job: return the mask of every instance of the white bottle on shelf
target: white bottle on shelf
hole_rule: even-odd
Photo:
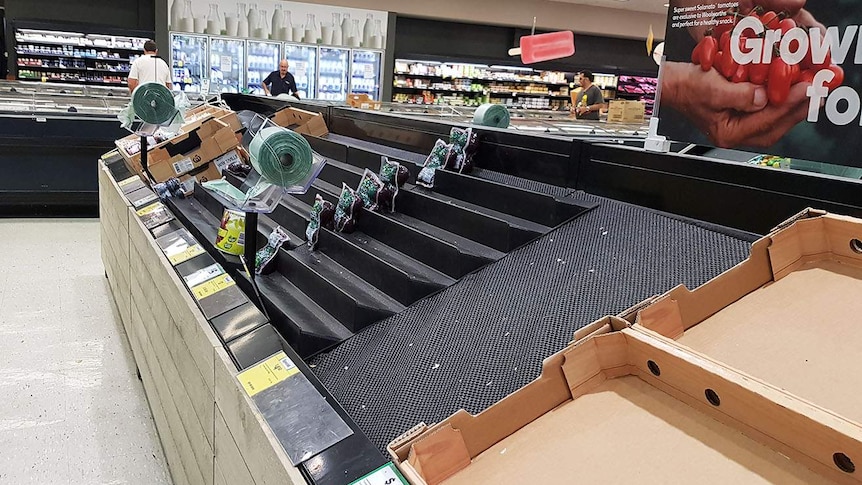
[[[180,24],[180,20],[182,16],[183,4],[183,0],[173,0],[171,5],[170,14],[170,24],[169,29],[175,31],[179,28]]]
[[[237,27],[235,35],[238,37],[246,38],[249,34],[248,15],[247,5],[244,3],[238,3],[237,6],[236,21]]]
[[[287,41],[289,42],[294,40],[293,37],[293,28],[291,14],[289,10],[285,10],[283,14],[283,18],[281,27],[279,30],[279,36],[280,40]]]
[[[280,33],[280,29],[282,28],[284,19],[283,12],[281,4],[276,3],[272,17],[271,22],[271,28],[270,32],[273,39],[279,39]]]
[[[332,30],[332,45],[342,45],[343,39],[342,41],[341,20],[341,14],[337,13],[333,13]]]
[[[373,14],[369,13],[367,16],[363,26],[362,33],[362,38],[361,47],[370,47],[373,28]]]
[[[247,17],[248,25],[248,29],[250,34],[255,34],[257,29],[259,28],[260,20],[260,14],[256,3],[250,3],[248,12]]]
[[[349,45],[349,39],[351,32],[352,25],[349,13],[344,13],[342,17],[341,30],[341,35],[342,45]]]
[[[183,11],[182,15],[180,17],[178,29],[183,32],[194,32],[194,22],[191,3],[191,0],[184,0]]]

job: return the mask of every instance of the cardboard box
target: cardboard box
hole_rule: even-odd
[[[193,193],[195,181],[201,184],[205,182],[222,178],[224,170],[229,164],[235,161],[240,161],[240,156],[237,150],[232,150],[227,153],[217,158],[201,167],[199,167],[188,173],[179,177],[180,182],[183,186],[184,193],[187,195]]]
[[[219,106],[203,104],[186,112],[186,118],[190,120],[195,119],[202,119],[211,116],[228,125],[232,128],[234,132],[238,132],[242,131],[243,127],[234,111]]]
[[[774,385],[845,418],[862,424],[862,408],[858,390],[862,377],[854,371],[862,344],[862,330],[855,317],[862,308],[859,297],[862,285],[862,220],[807,209],[753,244],[750,258],[691,292],[682,285],[645,303],[632,319],[635,329],[650,335],[672,339],[677,347],[687,352],[702,353],[728,366]]]
[[[275,113],[271,118],[274,123],[280,126],[284,127],[301,134],[306,134],[314,136],[323,137],[329,133],[325,121],[320,113],[316,113],[295,108],[285,108]]]
[[[575,476],[579,483],[831,483],[858,484],[861,478],[853,474],[862,454],[862,413],[855,370],[862,341],[862,329],[854,317],[862,307],[859,296],[862,286],[862,220],[807,209],[752,245],[752,257],[693,291],[680,286],[614,317],[606,317],[578,331],[571,346],[545,360],[540,377],[474,417],[462,409],[433,427],[421,423],[389,444],[388,453],[413,485],[496,483],[570,483]],[[624,448],[638,452],[618,455]]]
[[[640,122],[644,121],[645,105],[642,101],[620,100],[613,100],[609,102],[608,117],[609,122]]]
[[[214,118],[211,118],[204,122],[196,129],[173,138],[149,151],[148,164],[149,170],[156,182],[162,182],[170,178],[180,176],[206,164],[211,161],[236,148],[238,144],[237,138],[230,126]],[[139,164],[136,169],[140,174],[142,170]]]
[[[365,94],[354,94],[352,93],[348,95],[347,100],[348,104],[352,107],[360,109],[380,110],[382,105],[381,102],[373,100],[369,95]]]

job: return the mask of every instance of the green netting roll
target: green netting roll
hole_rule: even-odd
[[[312,171],[313,153],[308,141],[302,136],[292,131],[277,127],[268,127],[258,132],[251,141],[249,148],[252,165],[259,174],[270,183],[284,187],[302,184]]]
[[[144,83],[136,88],[133,93],[131,102],[135,115],[145,122],[154,125],[161,125],[170,121],[176,116],[177,110],[175,106],[174,97],[171,91],[164,85],[157,83]]]
[[[510,116],[506,106],[499,104],[483,104],[474,112],[473,123],[478,125],[502,128],[508,128],[510,121]]]

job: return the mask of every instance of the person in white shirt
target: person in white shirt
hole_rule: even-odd
[[[132,93],[138,85],[150,82],[156,82],[165,85],[168,89],[172,89],[171,74],[171,70],[165,61],[158,57],[158,49],[156,43],[151,40],[147,40],[144,44],[144,55],[135,60],[131,67],[128,79],[128,84],[129,92]]]

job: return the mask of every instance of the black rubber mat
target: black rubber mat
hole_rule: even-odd
[[[490,170],[479,169],[477,168],[469,175],[505,184],[515,187],[521,188],[559,197],[565,196],[572,192],[572,189],[552,185]]]
[[[436,423],[462,407],[475,414],[539,376],[542,360],[565,346],[577,329],[607,314],[615,314],[644,299],[684,283],[692,289],[748,257],[749,241],[635,206],[576,192],[573,198],[600,202],[600,206],[428,299],[422,300],[400,313],[371,326],[328,353],[310,361],[321,380],[376,445],[383,449],[389,441],[419,422]]]

